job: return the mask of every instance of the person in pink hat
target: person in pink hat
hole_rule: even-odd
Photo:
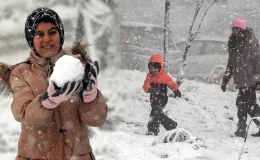
[[[240,36],[238,35],[244,32],[242,31],[245,31],[247,27],[246,26],[246,20],[242,18],[239,18],[235,19],[232,23],[232,34],[236,36]]]
[[[227,65],[226,70],[223,77],[221,88],[224,93],[226,90],[226,86],[228,83],[230,78],[233,77],[236,88],[239,90],[238,95],[236,101],[238,122],[237,125],[237,129],[235,132],[235,136],[244,138],[246,134],[247,120],[247,113],[252,117],[260,117],[260,108],[256,100],[256,94],[255,92],[257,84],[259,84],[260,80],[260,60],[259,43],[253,32],[253,29],[247,27],[246,20],[242,18],[236,18],[232,23],[232,33],[229,39],[228,44],[228,48],[229,56]],[[255,123],[259,129],[259,131],[255,134],[251,135],[260,137],[260,125],[260,121],[254,120]]]

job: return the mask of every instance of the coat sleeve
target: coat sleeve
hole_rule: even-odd
[[[177,91],[178,87],[174,80],[172,79],[173,78],[169,76],[171,75],[166,74],[167,78],[166,76],[166,83],[169,88],[174,92]]]
[[[36,96],[33,93],[28,83],[24,80],[23,75],[19,67],[16,67],[12,72],[10,76],[10,82],[11,88],[13,92],[13,100],[11,106],[11,108],[14,118],[18,121],[22,123],[26,126],[41,124],[47,123],[47,119],[53,114],[52,111],[45,108],[41,105],[40,100],[40,95]]]
[[[230,56],[229,55],[227,66],[223,76],[223,81],[228,82],[232,76],[233,75],[232,70],[233,72],[233,67]]]
[[[232,38],[229,38],[228,45],[228,53],[229,51],[228,61],[225,72],[224,73],[223,78],[223,82],[227,84],[232,76],[233,74],[233,67],[231,59],[231,50],[233,46],[232,44],[234,43]]]
[[[152,86],[150,86],[151,81],[149,75],[147,74],[146,78],[143,85],[143,90],[147,93],[148,93],[148,89]]]
[[[260,55],[259,46],[259,42],[256,38],[255,36],[253,40],[251,43],[252,47],[251,45],[252,51],[254,64],[255,68],[255,72],[254,79],[256,82],[260,82]]]
[[[107,116],[108,108],[108,107],[102,94],[98,89],[97,97],[92,101],[88,103],[84,103],[82,100],[80,103],[79,112],[81,119],[86,125],[96,127],[96,126],[100,126],[104,123]]]

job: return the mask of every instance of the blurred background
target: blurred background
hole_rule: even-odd
[[[2,14],[0,16],[0,43],[1,55],[9,54],[13,54],[19,51],[29,49],[24,37],[24,25],[26,18],[31,11],[36,8],[42,6],[50,7],[57,11],[64,23],[65,27],[65,46],[70,47],[76,39],[81,39],[92,45],[89,52],[94,59],[98,59],[103,67],[115,65],[117,67],[121,65],[122,58],[120,53],[120,42],[122,42],[122,37],[120,40],[120,32],[128,32],[120,28],[120,24],[126,21],[157,25],[163,28],[164,22],[164,8],[165,2],[161,0],[75,0],[10,0],[5,2],[0,2],[0,10]],[[234,18],[242,16],[247,20],[248,25],[254,29],[257,37],[260,37],[260,32],[258,19],[259,11],[259,0],[218,0],[212,7],[206,16],[201,29],[201,34],[209,36],[222,36],[227,38],[231,32],[231,22]],[[170,29],[172,33],[171,37],[174,43],[187,38],[188,30],[190,24],[193,17],[195,6],[195,0],[171,0],[170,15]],[[205,9],[211,1],[206,0],[201,10]],[[134,36],[138,39],[138,34]]]

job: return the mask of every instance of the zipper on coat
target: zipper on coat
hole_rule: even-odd
[[[46,66],[47,74],[47,78],[50,78],[50,76],[53,70],[53,66],[50,60],[50,58],[46,58],[47,65]]]
[[[46,63],[47,61],[46,69],[48,73],[51,69],[52,67],[52,65],[50,59],[51,58],[46,58]]]

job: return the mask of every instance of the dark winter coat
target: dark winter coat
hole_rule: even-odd
[[[155,54],[153,55],[152,55],[149,61],[150,62],[157,62],[161,64],[161,68],[160,72],[155,75],[155,76],[149,73],[147,74],[146,79],[144,82],[143,88],[146,93],[148,93],[149,88],[154,88],[158,90],[158,93],[155,94],[151,93],[150,96],[150,100],[153,104],[154,103],[162,101],[163,102],[165,98],[166,96],[167,98],[167,87],[168,87],[173,91],[177,91],[178,87],[177,85],[171,77],[164,71],[164,67],[163,58],[160,54]]]
[[[14,118],[21,123],[21,132],[18,144],[18,154],[16,160],[26,160],[24,159],[36,160],[90,160],[90,156],[89,154],[92,150],[89,142],[87,126],[99,126],[103,124],[107,115],[107,106],[103,97],[103,96],[99,90],[95,100],[89,103],[84,103],[81,99],[79,94],[76,94],[68,100],[63,102],[54,109],[47,109],[41,105],[40,100],[41,95],[45,92],[48,86],[48,73],[46,60],[42,58],[40,61],[30,57],[30,63],[23,63],[11,68],[11,73],[9,79],[11,90],[13,94],[13,101],[11,105],[11,108]],[[66,53],[63,50],[59,53],[50,59],[53,65],[60,57]]]
[[[230,37],[228,43],[228,47],[229,55],[228,62],[225,74],[224,73],[223,81],[227,81],[228,82],[232,75],[233,77],[236,88],[254,87],[256,86],[256,82],[260,82],[260,60],[259,43],[253,32],[252,28],[247,28],[247,30],[243,31],[243,36],[236,37],[232,35]]]

